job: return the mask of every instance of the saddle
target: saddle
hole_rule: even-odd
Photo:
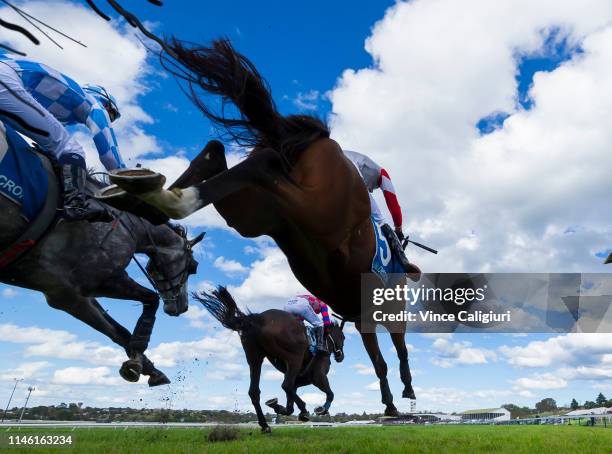
[[[40,240],[57,219],[57,209],[60,202],[60,189],[56,173],[50,159],[32,147],[11,127],[0,122],[0,195],[10,200],[21,207],[21,215],[28,223],[27,227],[12,245],[0,251],[0,270],[3,270],[20,258]]]

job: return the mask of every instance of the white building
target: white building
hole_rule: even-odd
[[[503,408],[490,408],[488,409],[483,409],[469,410],[461,413],[461,421],[510,421],[510,413],[507,409]]]
[[[567,416],[582,416],[597,415],[601,415],[612,414],[612,408],[600,407],[595,408],[587,409],[580,409],[571,411],[565,414]]]

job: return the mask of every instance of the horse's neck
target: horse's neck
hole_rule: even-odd
[[[164,224],[156,226],[153,225],[144,220],[138,221],[140,227],[138,234],[137,252],[145,252],[148,247],[153,246],[170,247],[179,245],[182,241],[180,236],[171,228],[167,225]]]

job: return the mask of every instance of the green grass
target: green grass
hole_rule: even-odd
[[[73,432],[62,430],[21,429],[9,432],[15,434],[71,434],[75,436],[74,448],[65,451],[77,453],[234,453],[324,453],[405,453],[409,452],[430,453],[446,452],[453,453],[473,453],[477,452],[510,453],[611,453],[612,449],[612,429],[571,426],[471,426],[450,425],[418,426],[412,425],[391,427],[291,428],[273,428],[272,434],[264,435],[257,429],[241,429],[239,440],[213,443],[206,440],[210,430],[133,428],[127,429],[78,429]],[[40,447],[32,450],[20,449],[10,449],[5,452],[60,453],[64,449]],[[6,440],[7,431],[0,435]]]

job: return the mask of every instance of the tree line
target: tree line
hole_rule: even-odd
[[[540,416],[544,416],[548,414],[557,413],[561,411],[567,411],[581,409],[589,409],[601,407],[612,407],[612,399],[608,399],[600,392],[594,401],[587,400],[581,405],[574,397],[568,407],[558,407],[554,398],[545,398],[535,404],[535,408],[530,408],[525,406],[521,407],[514,404],[505,404],[501,406],[511,412],[511,419],[520,418],[526,418]]]

